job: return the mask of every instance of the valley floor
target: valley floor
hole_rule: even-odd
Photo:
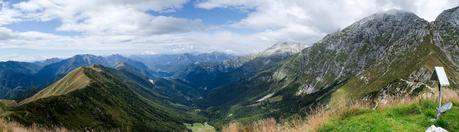
[[[316,113],[312,114],[303,120],[292,120],[281,123],[277,123],[275,119],[267,119],[259,121],[249,125],[242,125],[236,122],[231,123],[222,129],[225,132],[257,131],[262,132],[282,132],[286,131],[291,132],[317,131],[324,132],[332,131],[337,132],[360,131],[417,131],[424,131],[432,125],[438,126],[450,131],[459,130],[459,100],[459,93],[448,89],[447,93],[444,97],[444,102],[452,101],[453,105],[452,109],[443,114],[439,120],[435,120],[435,114],[438,103],[434,101],[435,97],[425,97],[393,99],[382,101],[376,104],[363,101],[357,102],[349,106],[338,109],[322,108],[316,110]]]

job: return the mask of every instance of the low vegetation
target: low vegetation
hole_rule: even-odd
[[[333,109],[326,107],[322,107],[318,108],[311,114],[304,119],[298,119],[281,122],[276,122],[276,120],[272,118],[261,120],[251,124],[241,124],[237,122],[233,122],[222,128],[222,132],[249,132],[253,131],[260,132],[277,132],[284,131],[293,132],[316,131],[395,131],[424,131],[431,125],[439,126],[447,130],[459,130],[459,122],[456,121],[459,119],[459,107],[454,105],[459,104],[459,96],[458,92],[450,90],[446,90],[443,102],[453,102],[453,108],[442,115],[439,120],[435,120],[436,107],[439,106],[435,100],[436,96],[424,96],[414,97],[394,98],[376,102],[362,101],[358,101],[344,107]]]
[[[42,128],[38,127],[35,125],[29,126],[31,127],[26,127],[15,122],[8,122],[1,120],[0,121],[0,132],[44,132],[48,131],[61,132],[68,132],[68,130],[64,128],[51,128],[53,129],[47,128]]]
[[[216,131],[214,127],[208,124],[207,123],[207,122],[203,123],[200,123],[186,124],[187,129],[191,130],[193,132],[214,132]]]

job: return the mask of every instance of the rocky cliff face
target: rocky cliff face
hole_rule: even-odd
[[[339,32],[328,35],[322,40],[310,48],[302,51],[296,58],[285,64],[275,72],[275,79],[280,80],[284,79],[291,80],[295,83],[303,84],[299,90],[299,94],[304,93],[310,93],[321,89],[327,87],[332,84],[341,82],[378,62],[385,61],[390,61],[391,57],[398,54],[403,54],[407,51],[412,50],[422,42],[424,36],[428,35],[428,22],[416,16],[415,14],[396,10],[375,14],[359,21]]]
[[[444,51],[448,53],[448,58],[454,61],[455,65],[458,66],[459,62],[459,7],[458,7],[443,11],[436,19],[432,24],[434,37],[435,44],[440,47]]]

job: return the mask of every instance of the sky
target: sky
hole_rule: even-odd
[[[211,52],[216,51],[234,54],[246,54],[258,52],[278,42],[290,41],[303,43],[310,45],[319,40],[325,35],[342,29],[356,21],[374,13],[395,9],[412,12],[429,21],[433,21],[443,10],[459,6],[459,0],[26,0],[0,0],[0,61],[10,60],[25,61],[40,60],[53,57],[65,58],[77,54],[91,54],[100,55],[121,54],[125,55],[140,54],[167,54],[191,52]]]

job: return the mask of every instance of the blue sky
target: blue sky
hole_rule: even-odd
[[[191,1],[184,4],[182,8],[174,11],[164,11],[166,12],[158,11],[148,11],[148,14],[155,16],[170,16],[179,18],[190,19],[197,19],[202,20],[203,24],[210,26],[216,26],[228,24],[239,21],[247,16],[251,11],[249,10],[243,10],[232,8],[222,8],[208,9],[196,8],[196,1]],[[71,32],[61,31],[55,30],[63,23],[58,19],[51,19],[53,20],[41,21],[24,21],[8,24],[4,26],[15,31],[23,32],[30,31],[36,31],[60,35],[70,35],[68,36],[77,35],[81,35],[77,32]],[[236,30],[231,30],[233,31],[243,33],[249,31],[241,29]],[[15,0],[10,2],[13,4],[21,2],[21,0]]]
[[[300,42],[306,45],[311,45],[327,34],[346,27],[356,21],[374,13],[395,9],[410,11],[427,20],[432,21],[442,11],[459,5],[459,1],[455,0],[347,0],[243,0],[140,0],[133,1],[127,0],[83,0],[73,1],[51,0],[0,0],[0,60],[11,60],[30,61],[56,57],[64,58],[77,54],[89,53],[99,55],[122,54],[126,55],[137,54],[154,54],[194,52],[209,52],[218,51],[242,55],[256,53],[278,42],[291,41]]]

